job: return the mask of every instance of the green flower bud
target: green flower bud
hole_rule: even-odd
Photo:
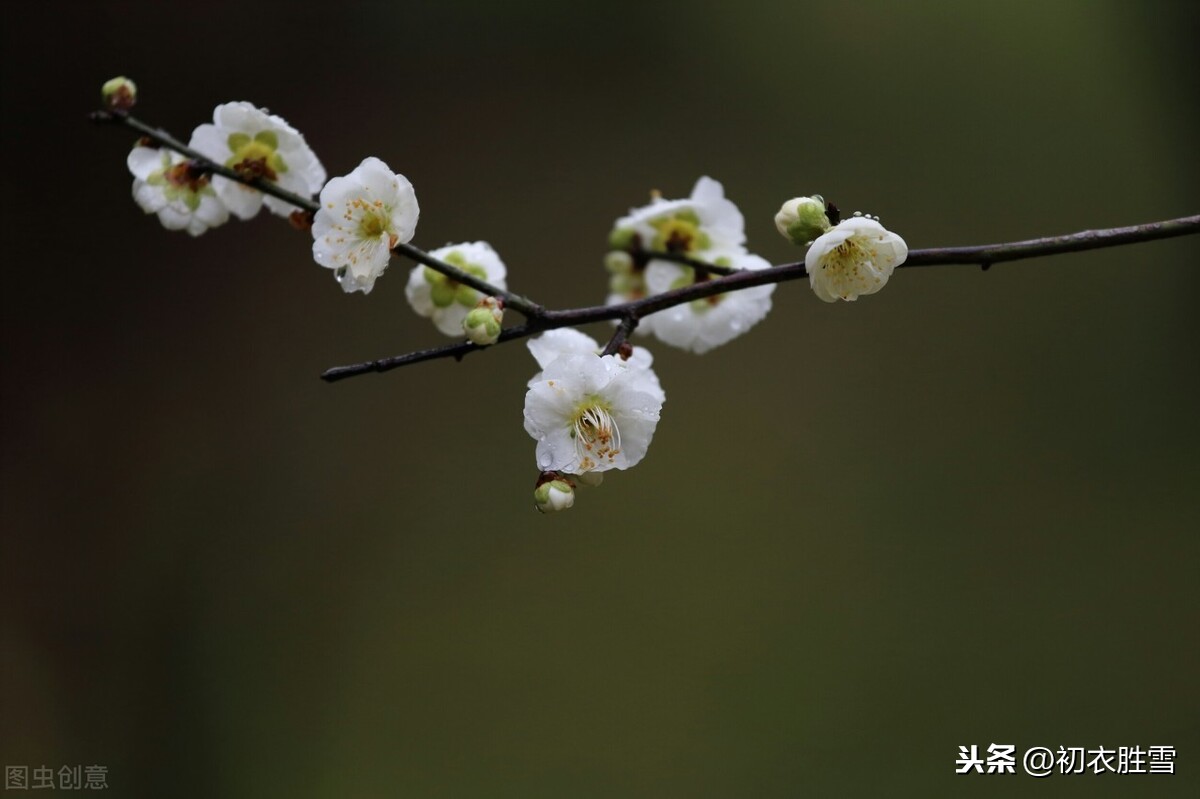
[[[137,92],[135,82],[122,76],[111,79],[102,85],[102,105],[109,110],[116,110],[127,111],[135,105]]]
[[[466,316],[463,323],[464,330],[469,340],[478,345],[485,346],[496,343],[500,334],[503,315],[502,303],[494,297],[485,297]]]
[[[611,249],[629,251],[633,249],[637,238],[637,234],[635,230],[631,228],[616,228],[610,233],[608,242]]]
[[[573,506],[574,500],[574,487],[564,479],[553,479],[538,485],[534,492],[535,506],[540,513],[552,513],[567,509]]]
[[[629,274],[633,268],[633,259],[629,253],[621,250],[613,250],[606,255],[604,260],[605,266],[608,272],[615,275]]]
[[[775,224],[781,234],[795,245],[806,246],[831,228],[830,221],[826,213],[826,204],[820,194],[809,197],[798,197],[785,202],[775,217]]]

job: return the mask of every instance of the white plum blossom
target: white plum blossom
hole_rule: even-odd
[[[612,305],[642,298],[651,292],[645,283],[645,271],[648,265],[644,253],[656,251],[673,253],[710,261],[745,252],[744,218],[736,205],[725,197],[722,183],[705,176],[697,181],[689,199],[666,200],[655,194],[650,204],[632,210],[628,215],[617,220],[610,235],[611,251],[605,261],[611,275],[607,304]],[[637,329],[639,333],[653,332],[657,317],[651,316],[642,320]]]
[[[446,335],[462,337],[464,333],[464,322],[469,312],[477,306],[483,296],[480,292],[431,268],[419,265],[411,271],[406,288],[406,295],[410,304],[419,315],[431,318],[439,330]],[[428,254],[500,289],[506,289],[506,267],[498,255],[486,241],[449,245],[432,251]]]
[[[729,341],[746,332],[764,318],[771,309],[775,283],[716,295],[676,306],[653,314],[654,323],[653,334],[665,343],[697,353],[704,353]],[[646,282],[652,295],[693,284],[696,270],[677,264],[658,260],[650,262],[646,271]],[[727,259],[729,266],[738,269],[758,270],[770,268],[770,263],[758,256],[746,253]]]
[[[566,355],[599,355],[603,349],[596,340],[572,328],[561,328],[549,331],[527,341],[527,347],[540,368],[544,369],[557,358]],[[648,349],[633,345],[627,358],[618,353],[613,363],[623,368],[640,371],[643,376],[642,390],[654,396],[661,404],[666,398],[658,378],[652,369],[653,357]],[[542,380],[542,372],[538,372],[528,383],[529,388]]]
[[[171,230],[185,229],[191,236],[198,236],[209,228],[218,226],[228,221],[229,211],[216,195],[208,177],[193,170],[190,162],[181,155],[170,150],[139,146],[133,149],[127,158],[127,165],[134,177],[132,191],[135,202],[147,213],[155,213],[164,227]]]
[[[811,287],[819,298],[827,302],[856,300],[860,296],[875,293],[885,285],[896,267],[907,259],[907,245],[900,236],[885,229],[877,219],[857,215],[841,222],[813,242],[806,255],[805,264]]]
[[[653,371],[628,368],[617,363],[617,357],[588,354],[564,354],[545,366],[541,380],[532,384],[527,392],[524,411],[525,429],[536,441],[536,462],[539,470],[576,474],[631,468],[645,456],[660,416],[662,400],[656,396],[650,380]]]
[[[412,184],[402,175],[395,174],[378,158],[368,157],[347,176],[334,178],[321,190],[319,206],[312,225],[314,261],[333,270],[344,291],[369,293],[388,265],[392,249],[399,243],[411,241],[419,216],[419,208]]]
[[[193,131],[189,146],[207,157],[236,171],[246,177],[262,177],[275,183],[281,188],[307,198],[319,192],[326,179],[325,169],[300,133],[283,119],[247,102],[233,102],[216,106],[213,124],[202,124]],[[221,176],[213,176],[213,188],[233,214],[244,220],[254,217],[264,204],[275,214],[286,217],[299,209],[287,202]]]

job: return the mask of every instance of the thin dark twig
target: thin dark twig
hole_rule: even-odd
[[[655,260],[668,261],[691,267],[701,274],[706,275],[710,274],[729,275],[739,271],[735,268],[710,263],[679,253],[660,251],[641,251],[637,254],[646,261]]]
[[[314,215],[320,207],[317,201],[290,192],[261,176],[247,176],[212,160],[177,140],[165,130],[153,127],[119,110],[92,112],[91,119],[96,122],[118,124],[131,128],[157,144],[187,157],[199,171],[214,174],[251,187],[287,202]],[[393,254],[399,254],[433,269],[488,296],[502,297],[506,305],[530,318],[537,318],[545,310],[534,301],[491,284],[410,244],[400,242],[392,250]]]
[[[385,372],[405,365],[449,357],[458,360],[473,352],[484,350],[489,347],[477,345],[469,341],[412,352],[404,355],[356,364],[330,368],[320,376],[327,382],[335,382],[349,377],[372,372]],[[497,343],[527,337],[548,328],[533,322],[504,329],[499,336]]]
[[[1200,233],[1200,214],[1168,220],[1115,228],[1083,231],[1071,234],[1008,243],[946,248],[933,248],[911,251],[903,267],[972,264],[986,268],[992,264],[1065,253],[1076,252],[1175,237]]]
[[[1073,234],[1001,244],[948,248],[911,249],[902,267],[957,264],[988,266],[995,263],[1108,247],[1200,233],[1200,215],[1119,228],[1085,231]],[[695,300],[761,285],[780,283],[807,277],[803,261],[760,270],[739,270],[732,274],[624,303],[565,310],[546,310],[540,317],[526,324],[503,330],[497,343],[525,338],[547,330],[609,320],[636,320],[658,311]],[[482,347],[465,342],[363,363],[331,368],[322,374],[322,379],[331,382],[371,372],[383,372],[412,363],[448,357],[459,358]],[[620,327],[609,343],[615,353],[624,339]]]
[[[601,353],[601,355],[615,355],[621,348],[638,324],[639,320],[635,313],[630,313],[622,318],[615,331]]]

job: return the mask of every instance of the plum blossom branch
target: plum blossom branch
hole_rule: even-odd
[[[289,192],[261,175],[248,175],[216,162],[181,142],[165,130],[151,126],[119,109],[94,111],[90,116],[93,122],[123,125],[136,131],[159,146],[176,152],[188,158],[197,172],[217,175],[253,188],[291,204],[311,215],[316,213],[320,206],[314,199]],[[467,272],[432,256],[419,248],[407,243],[397,243],[392,252],[429,267],[454,280],[486,295],[502,298],[506,306],[530,318],[538,318],[545,311],[540,305],[525,297],[498,287]]]
[[[761,270],[745,270],[658,294],[623,303],[564,310],[548,310],[524,324],[502,330],[497,343],[521,339],[549,330],[611,320],[619,320],[618,330],[605,348],[606,355],[616,352],[640,319],[650,314],[699,299],[762,285],[782,283],[807,277],[807,271],[803,262],[784,264]],[[1072,252],[1084,251],[1200,233],[1200,214],[1174,219],[1117,228],[1083,231],[1076,233],[1000,244],[910,250],[903,267],[942,265],[976,265],[986,269],[993,264]],[[320,376],[324,381],[333,382],[366,373],[383,372],[414,363],[445,358],[460,360],[467,354],[484,348],[468,341],[361,363],[330,368]],[[668,253],[647,253],[654,258],[672,255]]]
[[[803,262],[784,264],[765,269],[739,270],[672,251],[641,250],[635,253],[640,262],[667,261],[693,268],[696,280],[689,285],[618,304],[552,311],[527,298],[501,288],[405,242],[398,242],[391,250],[475,290],[502,299],[505,305],[527,316],[527,323],[500,331],[497,343],[523,338],[548,330],[610,320],[620,323],[604,350],[606,354],[616,353],[643,317],[675,306],[729,292],[804,278],[809,274]],[[940,265],[975,265],[987,270],[992,264],[1200,233],[1200,214],[1164,221],[997,244],[912,250],[901,267]],[[92,113],[95,122],[124,125],[164,148],[186,157],[197,174],[212,174],[251,187],[313,215],[321,208],[315,200],[289,191],[263,176],[236,170],[211,159],[173,137],[169,132],[146,124],[118,107]],[[483,346],[468,341],[368,362],[328,369],[321,377],[330,382],[369,372],[381,372],[423,361],[451,357],[457,360]]]
[[[128,127],[142,137],[126,156],[135,204],[166,227],[196,236],[235,217],[249,221],[264,208],[312,235],[312,260],[331,271],[342,291],[369,293],[396,254],[414,261],[404,292],[410,306],[444,334],[468,340],[373,361],[330,368],[321,377],[328,382],[430,360],[462,357],[494,344],[523,339],[540,370],[528,381],[523,414],[525,431],[536,441],[535,507],[544,513],[571,507],[577,486],[598,484],[604,471],[630,469],[642,460],[653,437],[665,397],[649,351],[628,341],[635,330],[655,335],[662,343],[701,354],[726,343],[757,325],[769,313],[776,284],[806,278],[816,296],[826,302],[850,301],[882,290],[897,267],[969,263],[987,269],[995,263],[1200,233],[1200,216],[1007,243],[910,251],[902,237],[882,226],[878,217],[858,213],[844,221],[837,207],[817,194],[786,200],[774,218],[781,236],[806,250],[803,262],[774,265],[746,249],[745,218],[717,180],[701,175],[688,198],[666,199],[654,190],[649,202],[615,221],[603,265],[610,276],[607,304],[553,311],[507,289],[507,266],[487,241],[452,243],[428,252],[412,245],[420,210],[412,183],[372,155],[347,175],[331,178],[301,133],[283,119],[247,102],[222,103],[213,110],[213,122],[198,125],[187,144],[129,115],[137,97],[134,82],[121,76],[103,84],[102,110],[92,114],[93,121]],[[605,346],[572,327],[605,321],[614,323]],[[505,305],[525,316],[522,324],[503,329]]]

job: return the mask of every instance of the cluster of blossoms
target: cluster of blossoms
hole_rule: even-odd
[[[900,236],[884,228],[877,217],[865,216],[857,212],[849,219],[840,222],[837,208],[818,195],[791,199],[783,205],[775,220],[778,231],[795,244],[808,247],[805,263],[811,287],[816,295],[825,302],[854,301],[860,296],[879,292],[887,282],[896,267],[907,259],[908,247]]]
[[[666,200],[655,194],[650,203],[617,220],[609,237],[611,250],[604,261],[611,274],[609,304],[627,302],[710,279],[714,273],[654,255],[670,254],[726,268],[755,270],[771,268],[767,261],[745,250],[744,218],[734,203],[725,197],[722,184],[708,177],[700,177],[688,199]],[[652,334],[669,345],[699,353],[706,352],[746,332],[770,312],[773,284],[700,299],[652,314],[641,321],[637,331]]]
[[[208,175],[178,153],[138,144],[126,160],[134,177],[133,197],[146,213],[155,213],[167,229],[185,229],[194,236],[226,222],[231,214],[245,221],[255,217],[264,205],[273,213],[287,218],[300,209],[290,203],[219,175]],[[320,190],[326,179],[326,171],[301,134],[281,118],[245,102],[231,102],[216,107],[212,124],[202,124],[193,131],[189,148],[247,178],[264,178],[291,192],[308,198]]]
[[[444,334],[485,346],[498,341],[503,321],[507,268],[493,247],[484,241],[453,243],[426,253],[407,245],[415,233],[420,210],[412,184],[377,157],[367,157],[350,174],[330,179],[302,135],[281,118],[243,101],[217,106],[212,123],[199,126],[190,138],[191,158],[141,141],[128,156],[135,202],[169,229],[183,229],[195,236],[236,216],[247,221],[263,208],[311,228],[313,260],[332,271],[343,291],[369,294],[397,248],[421,261],[409,274],[405,294],[411,307]],[[665,397],[649,351],[616,339],[607,347],[571,328],[552,329],[527,342],[540,371],[527,383],[523,426],[536,443],[536,507],[544,513],[572,507],[577,486],[599,484],[604,471],[630,469],[643,459],[655,432]],[[689,287],[737,271],[771,269],[769,262],[747,251],[743,216],[718,181],[702,176],[687,199],[665,200],[655,192],[651,202],[618,219],[611,230],[605,263],[610,275],[609,306]],[[779,232],[793,243],[808,247],[805,264],[813,291],[824,301],[849,300],[879,291],[908,253],[904,241],[871,217],[858,214],[842,222],[835,206],[817,195],[789,200],[774,218]],[[675,304],[643,318],[635,328],[675,347],[702,354],[747,332],[770,312],[774,282]],[[137,95],[131,81],[116,78],[104,87],[108,108],[125,113]],[[263,180],[294,196],[293,203],[257,189]],[[230,170],[240,181],[213,172],[216,164]]]

